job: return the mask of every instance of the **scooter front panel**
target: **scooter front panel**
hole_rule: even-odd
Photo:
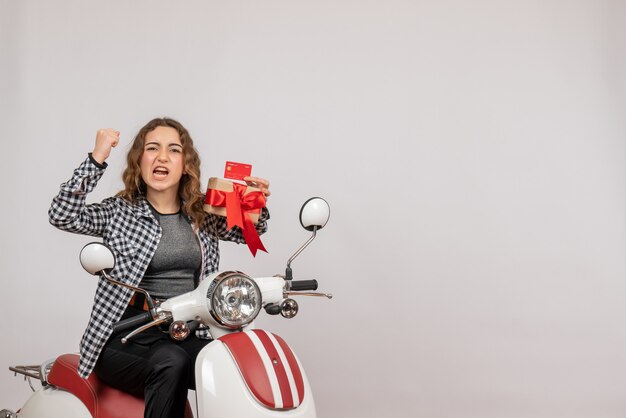
[[[289,386],[289,391],[279,385],[272,386],[269,382],[272,378],[267,376],[267,372],[257,348],[252,341],[256,337],[241,333],[235,333],[227,338],[223,337],[207,345],[201,352],[196,361],[196,377],[197,397],[199,416],[213,418],[238,416],[253,417],[279,417],[308,418],[317,416],[309,383],[297,359],[289,348],[288,355],[281,345],[282,339],[278,340],[275,335],[271,334],[280,349],[275,349],[274,357],[284,356],[279,363],[283,363],[283,368],[297,370],[299,384],[295,384],[296,378],[292,375],[294,389],[292,393],[288,377],[283,377],[283,386]],[[245,367],[246,373],[265,385],[254,394],[246,382],[244,374],[224,340],[225,338],[232,347],[234,341],[243,344],[243,348],[235,349],[241,357],[252,357],[257,359]],[[277,392],[280,399],[285,398],[284,405],[292,405],[289,409],[284,407],[277,408],[274,404]],[[267,404],[258,399],[259,392],[263,392]],[[297,367],[285,366],[293,361]],[[259,337],[257,343],[263,346],[263,342]],[[274,362],[270,360],[270,366],[274,368]],[[252,333],[258,337],[258,330]],[[267,406],[270,402],[273,406]]]
[[[220,339],[227,346],[237,365],[249,389],[259,401],[268,408],[277,409],[292,409],[298,407],[304,396],[304,388],[300,369],[290,349],[280,337],[263,330],[253,330],[227,335]]]

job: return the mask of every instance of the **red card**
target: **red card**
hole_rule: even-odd
[[[225,169],[224,177],[228,179],[243,180],[243,178],[251,175],[252,165],[242,163],[227,161]]]

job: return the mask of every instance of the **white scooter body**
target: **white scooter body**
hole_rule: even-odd
[[[249,324],[245,329],[250,331],[232,330],[219,325],[209,311],[206,296],[215,278],[223,273],[214,273],[203,280],[194,291],[169,299],[160,307],[172,313],[173,321],[199,317],[203,323],[208,325],[214,341],[206,346],[197,356],[195,368],[198,417],[298,417],[307,418],[316,416],[312,392],[303,368],[289,347],[282,349],[276,339],[281,338],[261,330],[254,330],[254,323]],[[280,277],[253,278],[259,287],[264,304],[280,302],[284,297],[285,280]],[[254,389],[247,383],[245,367],[253,367],[257,376],[264,369],[267,380],[265,389],[268,393],[267,406],[254,395]],[[259,356],[259,362],[238,365],[236,352],[222,342],[234,338],[245,341],[252,352],[246,356]],[[276,349],[275,356],[268,352],[255,334],[267,335],[266,340],[272,341],[272,351]],[[298,395],[297,385],[294,378],[295,373],[301,375],[300,391],[304,392],[301,401]],[[285,351],[292,355],[295,361],[292,372]],[[286,373],[277,373],[276,368],[286,369]],[[281,393],[292,397],[288,400],[284,400]]]
[[[199,418],[261,417],[276,418],[316,418],[316,412],[311,388],[303,369],[300,367],[304,385],[304,396],[302,402],[297,408],[289,410],[279,409],[271,409],[261,404],[254,396],[246,384],[239,369],[227,347],[222,341],[216,340],[209,344],[199,353],[195,366],[196,378],[196,401],[195,416]],[[35,392],[17,414],[18,418],[38,418],[42,417],[55,418],[91,418],[92,415],[80,399],[72,393],[54,386],[49,385]]]
[[[167,300],[160,307],[172,313],[173,320],[182,320],[199,316],[204,324],[209,325],[211,333],[215,340],[206,346],[198,355],[195,366],[196,388],[196,401],[195,416],[199,418],[262,417],[281,418],[316,418],[316,412],[312,391],[304,370],[295,355],[281,338],[262,330],[234,330],[221,327],[207,311],[205,295],[213,279],[223,273],[215,273],[207,277],[194,291]],[[48,385],[35,392],[16,416],[20,418],[91,418],[91,413],[79,398],[72,393],[52,385]],[[246,382],[245,371],[237,364],[236,355],[223,340],[234,339],[255,339],[256,343],[253,355],[259,355],[260,361],[253,365],[252,375],[264,374],[258,370],[264,370],[270,385],[265,388],[271,394],[270,405],[263,404]],[[277,277],[266,277],[253,279],[259,286],[265,303],[275,303],[283,298],[284,279]],[[270,355],[258,341],[254,333],[262,333],[275,343],[277,355]],[[275,367],[282,367],[287,370],[282,380],[287,382],[287,386],[281,387]],[[300,400],[294,377],[296,373],[301,376],[300,391],[302,395]],[[286,358],[289,352],[295,361],[292,371]],[[282,392],[292,397],[287,400],[282,399]],[[282,348],[276,339],[281,340],[286,347]],[[250,323],[245,329],[254,328],[254,323]]]

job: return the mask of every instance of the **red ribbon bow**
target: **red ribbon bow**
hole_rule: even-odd
[[[239,226],[242,230],[247,246],[255,257],[257,250],[267,251],[263,245],[253,222],[250,216],[250,213],[260,212],[261,209],[266,206],[266,200],[265,196],[262,192],[258,191],[251,192],[246,194],[247,185],[237,183],[232,183],[233,187],[233,191],[229,192],[212,189],[208,189],[205,200],[205,204],[218,207],[226,207],[227,215],[227,226],[229,230],[234,226]]]

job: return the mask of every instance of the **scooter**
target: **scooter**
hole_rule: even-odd
[[[195,363],[196,397],[195,414],[197,418],[243,417],[248,418],[262,417],[315,418],[316,412],[312,391],[303,367],[291,348],[281,337],[265,330],[255,329],[254,321],[263,308],[268,314],[292,318],[298,313],[298,305],[293,296],[319,296],[331,299],[333,295],[317,292],[317,280],[293,280],[291,263],[314,239],[318,230],[326,225],[331,212],[325,199],[315,197],[306,201],[300,211],[300,224],[313,234],[290,258],[284,275],[254,278],[238,271],[226,271],[214,273],[202,280],[196,289],[160,303],[155,302],[145,290],[122,283],[108,275],[115,265],[115,257],[111,250],[103,244],[94,242],[86,245],[80,252],[80,262],[87,272],[101,277],[113,284],[129,288],[144,295],[149,308],[144,314],[117,322],[114,326],[114,333],[134,329],[121,340],[127,341],[148,328],[156,326],[169,327],[170,338],[181,341],[200,327],[207,327],[214,340],[199,353]],[[78,354],[65,354],[39,365],[9,367],[12,372],[25,376],[34,393],[17,413],[7,409],[0,411],[0,418],[89,418],[142,418],[144,410],[144,400],[107,386],[92,373],[87,380],[77,374]],[[41,388],[35,391],[31,379],[40,380]],[[192,407],[188,401],[185,417],[192,417]]]

